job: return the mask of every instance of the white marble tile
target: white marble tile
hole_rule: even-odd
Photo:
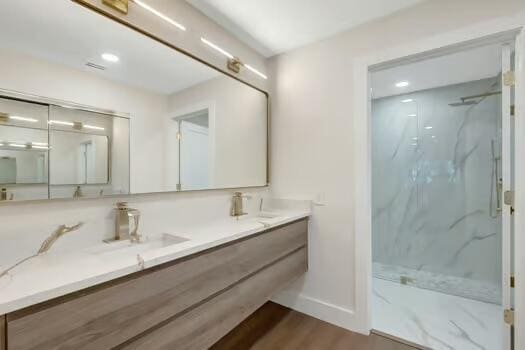
[[[372,104],[372,150],[373,258],[377,262],[485,282],[501,283],[501,217],[495,213],[494,161],[490,147],[494,139],[496,156],[501,152],[498,118],[501,114],[501,99],[499,95],[490,96],[471,106],[451,107],[449,103],[458,101],[461,96],[474,95],[500,89],[497,77],[482,80],[374,100]],[[409,103],[401,103],[406,98],[414,99]]]
[[[502,319],[502,307],[497,305],[445,294],[374,278],[373,283],[373,313],[372,326],[379,331],[437,350],[501,350],[503,326]]]

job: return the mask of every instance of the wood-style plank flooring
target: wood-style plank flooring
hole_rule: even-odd
[[[274,303],[267,303],[212,347],[212,350],[278,350],[282,349],[291,350],[391,350],[413,350],[417,348],[374,334],[367,336],[349,331],[289,309]]]

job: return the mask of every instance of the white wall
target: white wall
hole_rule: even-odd
[[[271,178],[273,195],[285,197],[306,197],[322,199],[325,205],[316,207],[310,226],[310,261],[308,274],[290,290],[279,296],[276,300],[318,317],[354,330],[367,332],[367,325],[363,313],[367,312],[366,308],[356,308],[357,289],[355,255],[354,208],[361,203],[354,203],[354,152],[364,152],[353,148],[352,132],[353,118],[353,60],[376,51],[382,52],[394,47],[411,43],[422,46],[427,39],[501,16],[510,16],[519,11],[525,11],[525,2],[518,0],[493,1],[489,0],[443,0],[425,2],[414,7],[338,35],[329,39],[274,58],[271,63],[270,75],[275,78],[271,92],[273,96],[272,107]]]

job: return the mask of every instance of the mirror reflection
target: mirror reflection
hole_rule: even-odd
[[[29,7],[20,2],[6,2],[0,15],[3,26],[0,38],[0,186],[17,200],[101,196],[114,194],[143,193],[260,186],[267,185],[267,95],[262,92],[169,47],[70,1],[35,2]]]

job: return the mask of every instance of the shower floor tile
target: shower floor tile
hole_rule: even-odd
[[[503,323],[502,318],[503,312],[501,306],[418,288],[376,278],[373,278],[373,301],[372,305],[373,315],[372,324],[374,329],[393,336],[437,350],[501,350],[502,346]]]
[[[373,272],[375,277],[395,282],[399,282],[402,276],[408,277],[412,280],[409,284],[416,287],[459,296],[464,298],[477,300],[497,304],[502,300],[502,292],[499,284],[447,275],[433,272],[412,269],[399,266],[389,265],[373,262]]]

